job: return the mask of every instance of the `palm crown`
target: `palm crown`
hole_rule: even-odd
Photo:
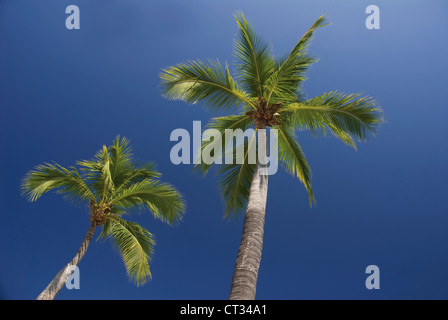
[[[228,63],[222,66],[218,60],[190,61],[164,69],[160,76],[164,96],[169,99],[180,100],[190,103],[202,102],[206,108],[216,111],[221,109],[233,111],[237,114],[213,118],[207,127],[219,130],[223,135],[226,129],[245,129],[251,127],[262,129],[269,127],[278,129],[278,149],[279,159],[285,169],[302,182],[308,192],[310,205],[315,201],[311,185],[311,171],[296,136],[297,130],[307,130],[315,134],[329,132],[354,148],[357,141],[365,140],[369,133],[374,133],[381,121],[381,110],[372,98],[359,93],[350,94],[334,91],[322,94],[311,99],[305,99],[300,87],[305,77],[305,73],[316,60],[309,54],[307,49],[314,32],[327,24],[325,17],[321,16],[301,38],[289,54],[279,59],[272,55],[271,47],[255,33],[242,14],[236,17],[238,33],[234,41],[235,71],[237,77],[232,77]],[[226,201],[226,214],[237,212],[246,205],[249,194],[249,190],[256,164],[247,163],[247,152],[243,164],[224,164],[218,169],[220,176],[220,188]],[[218,142],[211,140],[203,140],[202,148]],[[199,167],[206,173],[211,166],[202,163]]]
[[[155,170],[154,164],[149,163],[141,167],[136,166],[132,161],[132,153],[127,139],[117,137],[110,147],[105,146],[95,155],[94,159],[76,162],[80,167],[80,171],[74,167],[65,168],[56,163],[51,164],[47,163],[38,166],[27,174],[22,183],[22,191],[30,201],[35,201],[45,193],[54,189],[59,193],[77,201],[88,203],[91,224],[93,227],[102,226],[101,239],[111,238],[122,257],[129,276],[138,285],[147,281],[151,276],[149,264],[155,242],[152,234],[137,223],[125,220],[124,216],[129,213],[129,209],[136,207],[148,208],[155,217],[167,223],[172,224],[180,220],[184,209],[184,203],[182,197],[174,187],[159,180],[161,174]]]

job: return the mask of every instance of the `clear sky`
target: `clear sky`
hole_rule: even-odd
[[[130,138],[137,161],[156,161],[163,180],[175,185],[187,200],[187,210],[182,223],[170,228],[147,213],[137,213],[129,219],[139,222],[155,234],[157,245],[151,267],[153,279],[143,287],[136,287],[128,280],[122,260],[110,243],[94,240],[80,265],[80,290],[63,288],[56,299],[227,299],[244,219],[225,220],[223,201],[217,189],[217,179],[213,174],[203,177],[188,165],[173,165],[170,161],[170,132],[178,127],[191,130],[194,120],[207,122],[213,115],[201,108],[163,99],[160,94],[159,73],[161,69],[191,59],[218,58],[232,63],[232,41],[237,29],[233,15],[241,9],[256,31],[271,43],[277,56],[287,54],[302,35],[320,15],[325,14],[333,25],[317,30],[310,51],[320,59],[310,70],[304,88],[308,98],[327,91],[364,92],[374,97],[384,109],[386,121],[376,136],[354,150],[332,137],[313,137],[305,132],[298,137],[313,171],[313,186],[318,205],[310,209],[304,187],[283,171],[270,178],[265,229],[265,240],[257,291],[257,299],[448,299],[448,202],[446,182],[448,178],[447,105],[448,38],[447,1],[439,0],[350,1],[344,0],[237,1],[57,0],[24,1],[0,0],[0,246],[0,296],[4,299],[35,299],[57,273],[76,253],[89,226],[87,207],[74,207],[57,194],[49,193],[33,204],[20,196],[20,182],[28,170],[43,162],[55,161],[65,166],[74,165],[76,160],[89,159],[104,144],[110,144],[117,134]],[[65,8],[72,4],[78,5],[81,12],[80,30],[67,30]],[[380,9],[380,30],[369,30],[365,27],[366,7],[375,3]],[[380,290],[366,290],[366,267],[373,264],[380,268]]]

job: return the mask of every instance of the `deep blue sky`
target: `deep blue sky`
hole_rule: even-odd
[[[300,135],[300,141],[312,168],[317,207],[309,208],[305,188],[297,181],[282,171],[270,178],[264,246],[257,292],[257,299],[448,299],[448,199],[446,190],[448,150],[446,123],[448,112],[446,99],[448,43],[447,2],[442,0],[412,1],[351,1],[341,0],[297,1],[230,1],[58,0],[22,1],[0,0],[0,216],[0,296],[4,299],[34,299],[77,251],[89,225],[87,207],[75,207],[52,192],[33,204],[20,195],[20,181],[28,170],[43,162],[55,161],[65,166],[73,165],[76,160],[89,159],[104,144],[110,144],[117,134],[130,138],[137,161],[155,161],[165,180],[176,186],[187,199],[187,211],[181,224],[171,228],[146,213],[138,213],[129,219],[139,222],[156,235],[156,251],[151,267],[153,279],[143,287],[135,287],[128,280],[120,257],[108,242],[93,241],[80,266],[81,290],[61,290],[58,299],[227,299],[242,227],[243,218],[232,221],[223,219],[224,208],[214,175],[202,176],[187,165],[176,166],[170,163],[169,152],[174,143],[169,140],[170,132],[178,127],[191,130],[193,120],[207,121],[213,116],[199,107],[165,100],[160,96],[158,73],[163,68],[189,59],[218,57],[221,61],[232,61],[232,40],[237,29],[233,14],[242,10],[254,29],[272,44],[277,57],[288,53],[300,37],[321,14],[326,14],[332,25],[317,32],[310,49],[321,60],[310,69],[304,88],[309,98],[326,91],[364,92],[374,97],[384,109],[387,121],[374,137],[354,151],[334,138],[315,138],[305,132]],[[72,3],[81,9],[81,30],[65,29],[65,7]],[[381,11],[381,30],[367,30],[365,8],[371,4],[377,4]],[[373,263],[381,269],[381,290],[367,290],[365,268]]]

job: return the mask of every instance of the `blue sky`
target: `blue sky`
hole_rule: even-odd
[[[178,127],[191,130],[194,119],[207,122],[213,115],[199,107],[165,100],[160,95],[158,75],[161,69],[190,59],[218,58],[232,63],[232,40],[237,30],[233,14],[242,10],[256,31],[271,43],[277,56],[288,53],[300,37],[320,15],[326,14],[332,25],[318,30],[309,50],[320,59],[310,70],[304,88],[308,98],[332,90],[363,92],[374,97],[384,109],[386,121],[376,136],[354,150],[330,137],[315,138],[304,132],[298,136],[313,171],[313,186],[318,205],[310,209],[304,186],[282,171],[270,178],[263,253],[258,282],[257,299],[448,299],[448,219],[446,190],[448,150],[446,123],[448,112],[446,100],[448,41],[447,2],[441,0],[415,1],[323,1],[197,1],[103,1],[59,0],[23,1],[1,0],[0,5],[0,163],[0,253],[0,296],[4,299],[35,299],[56,274],[76,253],[88,228],[88,212],[86,207],[75,207],[53,192],[31,204],[20,195],[20,182],[28,170],[43,162],[55,161],[65,166],[73,165],[76,160],[89,159],[104,144],[110,144],[117,134],[130,138],[137,161],[155,161],[165,180],[177,187],[187,199],[187,210],[182,223],[171,228],[146,213],[136,213],[129,219],[139,222],[155,234],[157,245],[151,267],[153,279],[143,287],[135,287],[128,280],[121,258],[108,242],[93,241],[80,265],[80,290],[61,290],[56,299],[227,299],[244,219],[223,220],[224,207],[214,174],[203,177],[187,165],[174,166],[170,161],[170,132]],[[381,30],[367,30],[365,8],[374,3],[381,9]],[[78,5],[81,12],[81,29],[67,31],[65,8],[72,4]],[[380,290],[367,290],[365,268],[372,263],[380,268]]]

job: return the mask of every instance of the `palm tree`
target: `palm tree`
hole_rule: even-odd
[[[235,114],[213,118],[207,127],[216,129],[224,135],[226,129],[245,129],[255,127],[254,135],[258,134],[259,141],[266,141],[266,128],[276,129],[278,134],[278,151],[279,159],[286,171],[299,179],[304,185],[308,193],[310,206],[316,201],[311,186],[311,171],[297,139],[296,131],[307,130],[316,135],[330,133],[356,149],[355,141],[364,141],[370,133],[374,133],[381,122],[381,109],[371,97],[360,94],[346,94],[335,91],[324,93],[311,99],[305,99],[301,87],[306,72],[316,60],[308,52],[307,48],[314,33],[317,29],[327,25],[325,17],[321,16],[301,38],[289,54],[279,59],[273,57],[270,45],[257,35],[246,20],[241,14],[236,16],[238,31],[234,44],[235,69],[236,77],[232,77],[227,62],[223,68],[218,60],[188,61],[165,69],[160,73],[163,96],[168,99],[181,100],[192,104],[200,102],[213,111],[233,111]],[[237,257],[231,286],[230,299],[255,299],[256,285],[262,250],[266,203],[267,199],[268,174],[260,174],[266,162],[266,153],[259,154],[256,163],[248,163],[248,152],[244,153],[243,163],[224,164],[217,169],[220,177],[219,186],[225,200],[226,208],[225,216],[233,216],[247,205],[244,219],[242,236]],[[221,143],[226,139],[203,139],[202,150]],[[206,174],[212,165],[202,163],[197,166]],[[247,151],[254,140],[253,137],[243,143]]]
[[[137,285],[141,285],[151,278],[149,262],[152,256],[155,243],[153,235],[137,223],[125,220],[124,216],[128,214],[130,209],[138,206],[151,211],[154,217],[170,224],[180,221],[184,210],[184,202],[182,197],[174,187],[159,180],[161,174],[155,170],[155,166],[152,162],[142,166],[136,166],[132,161],[132,155],[128,140],[118,136],[110,147],[104,146],[95,156],[92,160],[78,161],[80,172],[74,167],[65,168],[57,163],[46,163],[27,173],[22,183],[22,193],[31,201],[35,201],[45,193],[53,190],[79,202],[88,204],[90,225],[80,248],[74,258],[59,272],[42,293],[38,296],[37,300],[52,300],[62,288],[73,272],[74,266],[78,265],[85,254],[97,227],[101,227],[101,233],[99,238],[105,239],[110,238],[122,257],[129,277]]]

